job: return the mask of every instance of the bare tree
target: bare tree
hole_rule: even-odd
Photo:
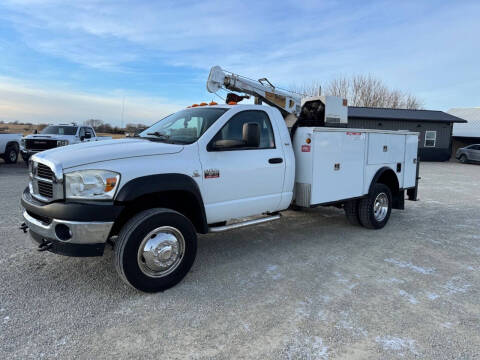
[[[89,119],[84,122],[84,125],[90,126],[96,129],[97,128],[103,124],[103,121],[99,119]]]
[[[330,81],[324,89],[324,94],[338,96],[347,99],[349,105],[355,106],[370,107],[414,109],[421,109],[422,105],[421,101],[414,95],[394,89],[390,89],[380,80],[370,75],[355,75],[350,77],[338,77]],[[291,87],[295,92],[309,96],[318,95],[320,90],[322,89],[318,82],[312,82],[312,85],[304,85]]]

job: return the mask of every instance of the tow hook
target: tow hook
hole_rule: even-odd
[[[48,250],[52,247],[53,243],[50,241],[46,241],[48,240],[43,239],[41,244],[39,244],[37,251],[42,252]]]
[[[23,231],[25,233],[26,233],[28,229],[28,225],[24,222],[20,225],[19,229]]]

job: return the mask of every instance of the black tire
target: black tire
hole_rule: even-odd
[[[462,154],[459,159],[460,162],[463,163],[467,163],[468,161],[468,160],[465,154]]]
[[[9,164],[13,164],[17,162],[18,158],[18,155],[19,151],[17,146],[13,145],[8,145],[6,148],[4,156],[4,161]]]
[[[179,283],[185,276],[193,265],[196,256],[197,246],[197,235],[194,227],[190,220],[178,212],[168,209],[156,208],[143,211],[132,218],[124,225],[115,244],[115,254],[114,258],[116,270],[124,282],[133,287],[141,291],[148,292],[156,292],[163,291]],[[183,237],[184,242],[183,249],[183,257],[179,260],[175,268],[170,273],[163,275],[157,273],[155,278],[146,273],[148,269],[148,265],[145,258],[139,250],[140,246],[145,242],[155,238],[146,236],[157,228],[168,229],[174,229],[180,232]],[[159,256],[160,251],[157,246],[154,251]]]
[[[21,155],[24,162],[28,164],[29,158],[30,160],[30,155],[26,154],[26,155],[22,153]]]
[[[344,209],[347,219],[351,225],[361,225],[359,217],[358,207],[359,201],[357,200],[353,200],[346,202],[344,205]]]
[[[374,185],[372,190],[368,197],[359,201],[358,209],[359,217],[360,222],[364,227],[372,229],[380,229],[384,227],[388,221],[391,213],[392,205],[392,196],[389,187],[383,184],[378,183]],[[382,202],[385,198],[388,202],[387,206],[386,213],[384,211],[377,212],[377,218],[376,216],[375,209],[376,201],[381,200]],[[381,193],[385,196],[380,196]],[[383,217],[379,215],[382,213]]]

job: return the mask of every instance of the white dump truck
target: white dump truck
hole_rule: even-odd
[[[330,205],[343,207],[350,222],[372,229],[382,229],[390,218],[392,208],[403,209],[407,190],[410,200],[416,197],[418,164],[417,160],[418,134],[406,131],[382,131],[347,128],[347,105],[344,99],[332,97],[320,97],[301,99],[277,89],[263,80],[256,82],[213,67],[206,88],[214,92],[221,88],[236,91],[228,96],[229,104],[196,104],[166,117],[141,133],[137,138],[84,143],[46,151],[33,155],[29,164],[30,183],[21,197],[24,221],[21,227],[38,245],[40,250],[71,256],[101,256],[107,243],[113,244],[115,266],[120,276],[127,284],[146,292],[162,291],[178,283],[187,274],[195,259],[198,233],[220,232],[280,219],[282,212],[292,207],[299,209]],[[231,99],[241,100],[246,95],[255,95],[257,103],[265,102],[271,105],[238,104]],[[285,117],[297,119],[290,130],[286,124]]]

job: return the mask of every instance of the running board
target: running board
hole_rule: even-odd
[[[277,214],[275,215],[269,216],[258,219],[250,220],[242,222],[234,223],[229,225],[213,227],[209,229],[209,232],[216,233],[244,227],[254,225],[256,225],[272,221],[277,220],[281,218],[281,214]]]

